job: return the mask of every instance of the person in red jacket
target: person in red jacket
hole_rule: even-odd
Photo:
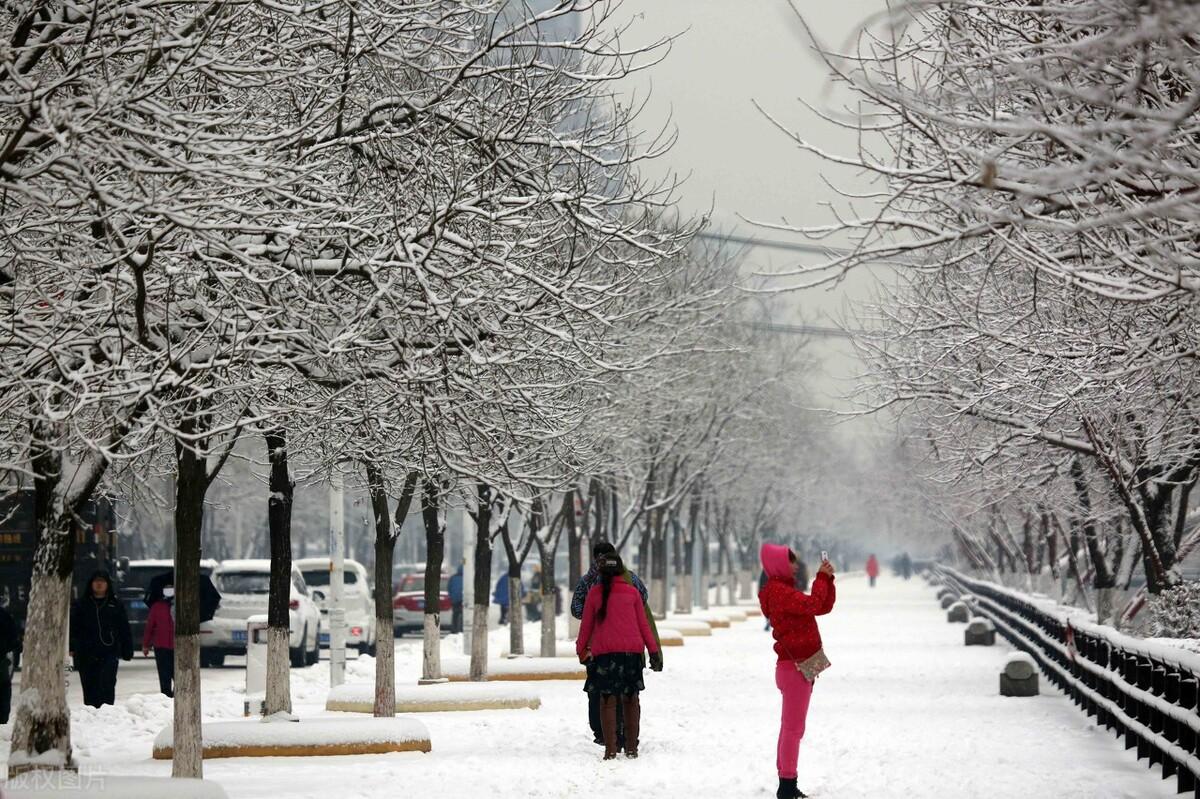
[[[879,564],[874,554],[870,554],[867,560],[865,569],[869,579],[870,587],[875,588],[876,580],[880,573],[880,569]]]
[[[143,654],[147,656],[153,647],[161,692],[165,695],[173,698],[174,645],[174,620],[173,605],[174,589],[173,585],[165,585],[159,598],[152,598],[143,637]]]
[[[782,695],[782,710],[776,761],[779,783],[776,799],[794,799],[807,796],[797,788],[797,766],[800,742],[804,734],[808,709],[815,678],[830,664],[823,651],[816,616],[830,613],[835,601],[834,568],[828,560],[822,562],[809,595],[796,585],[797,574],[802,572],[804,565],[791,549],[782,545],[763,544],[760,555],[767,580],[759,594],[760,608],[771,625],[777,654],[776,684]]]
[[[662,655],[646,615],[644,600],[637,588],[624,579],[625,568],[619,556],[614,553],[603,556],[599,562],[600,582],[588,591],[576,645],[579,662],[592,664],[585,690],[600,696],[601,727],[605,746],[604,760],[614,759],[617,754],[617,705],[620,701],[624,722],[625,753],[630,759],[638,756],[640,725],[640,691],[644,690],[643,673],[643,651],[649,651],[651,670],[662,671]]]

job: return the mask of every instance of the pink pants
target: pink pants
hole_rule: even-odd
[[[777,748],[777,770],[780,778],[792,779],[797,777],[797,764],[800,744],[805,732],[806,719],[811,697],[813,686],[795,667],[793,661],[777,662],[776,675],[776,684],[782,695],[782,713]]]

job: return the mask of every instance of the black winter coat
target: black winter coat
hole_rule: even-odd
[[[5,609],[0,608],[0,658],[7,658],[11,660],[11,655],[21,650],[21,640],[20,631],[12,617]]]
[[[124,606],[110,591],[104,600],[97,600],[88,592],[75,603],[72,609],[70,624],[70,649],[78,660],[98,660],[110,657],[118,657],[124,660],[133,659],[133,645],[131,632]]]

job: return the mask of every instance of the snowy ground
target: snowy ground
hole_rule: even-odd
[[[800,786],[814,797],[1021,797],[1025,799],[1149,799],[1173,796],[1169,786],[1043,681],[1043,696],[1031,699],[999,698],[997,676],[1008,647],[962,647],[962,626],[946,624],[928,586],[885,579],[872,592],[860,578],[839,579],[839,604],[821,626],[833,666],[817,684],[801,757]],[[666,672],[646,675],[641,760],[604,763],[586,725],[586,701],[579,682],[538,682],[542,709],[421,714],[433,740],[433,753],[326,758],[262,758],[207,761],[204,775],[223,784],[232,799],[291,797],[373,799],[400,795],[446,799],[493,797],[578,797],[609,791],[662,798],[774,796],[773,762],[778,704],[769,636],[754,619],[666,651]],[[152,739],[171,720],[170,702],[157,694],[127,694],[143,677],[139,667],[126,672],[118,706],[99,709],[73,706],[73,735],[83,771],[167,776],[171,765],[150,760]],[[205,719],[240,717],[242,670],[205,670]],[[301,716],[324,715],[328,665],[292,671],[296,711]],[[421,658],[418,639],[397,641],[398,680],[415,683]],[[373,661],[365,658],[348,666],[350,681],[371,680]],[[461,638],[452,635],[443,641],[446,655],[461,653]],[[499,652],[507,630],[492,632],[492,652]],[[536,626],[530,625],[527,643],[536,647]]]

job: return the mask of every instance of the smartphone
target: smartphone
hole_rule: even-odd
[[[828,553],[827,551],[822,551],[821,554],[821,558],[823,562],[827,562],[829,560]]]

